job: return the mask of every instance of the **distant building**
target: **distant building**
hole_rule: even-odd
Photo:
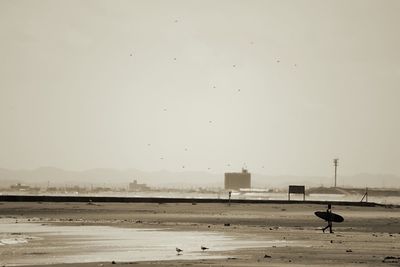
[[[145,191],[151,189],[145,184],[141,184],[137,183],[137,180],[135,180],[131,183],[129,183],[129,191]]]
[[[31,187],[27,185],[24,185],[20,183],[15,184],[17,185],[11,185],[10,188],[12,191],[24,191],[32,193],[36,193],[40,191],[40,188],[36,187]]]
[[[251,174],[244,168],[242,168],[242,172],[238,173],[225,173],[225,184],[224,188],[227,190],[238,190],[242,188],[251,188]]]
[[[9,187],[13,190],[23,191],[27,191],[31,189],[30,186],[24,185],[20,183],[15,184],[17,185],[12,185]]]

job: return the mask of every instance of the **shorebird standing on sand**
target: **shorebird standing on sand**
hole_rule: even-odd
[[[183,252],[183,250],[179,248],[176,247],[177,254],[180,255],[181,252]]]
[[[201,246],[201,250],[204,251],[208,249],[210,249],[204,246]]]

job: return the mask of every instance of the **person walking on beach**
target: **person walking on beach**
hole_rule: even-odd
[[[327,215],[327,219],[326,219],[328,223],[328,225],[326,227],[322,229],[324,233],[325,231],[325,230],[329,228],[331,234],[332,232],[333,234],[332,227],[332,215],[331,204],[328,204],[328,207],[326,211]]]

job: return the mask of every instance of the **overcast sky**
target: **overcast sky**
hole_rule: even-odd
[[[400,0],[323,1],[214,1],[154,1],[150,0],[136,1],[10,1],[0,0],[0,168],[33,168],[48,166],[77,170],[99,167],[134,168],[142,170],[199,171],[221,172],[239,170],[245,163],[251,172],[268,174],[331,175],[333,170],[332,158],[339,157],[339,171],[346,176],[362,172],[400,174]]]

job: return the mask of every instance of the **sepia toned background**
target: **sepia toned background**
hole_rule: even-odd
[[[251,172],[263,175],[329,176],[333,173],[332,159],[338,157],[340,174],[350,178],[361,173],[390,177],[386,185],[399,185],[400,131],[400,64],[399,1],[321,1],[10,1],[0,0],[0,169],[32,169],[48,166],[77,171],[94,168],[135,169],[143,171],[208,172],[217,175],[247,166]]]

